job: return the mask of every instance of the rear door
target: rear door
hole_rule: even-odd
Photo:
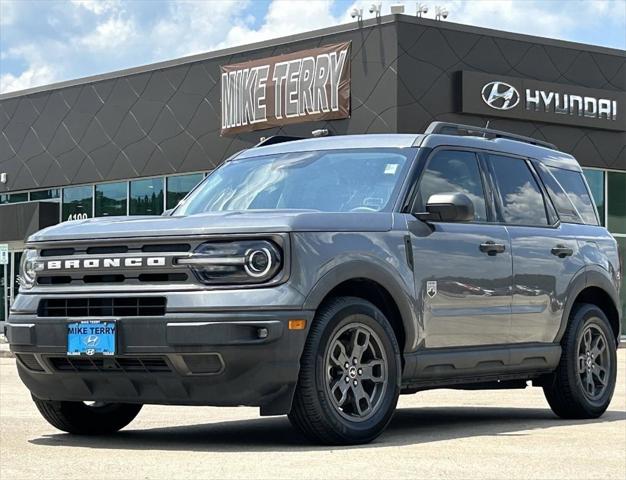
[[[491,222],[495,216],[489,200],[491,195],[479,158],[474,152],[457,150],[438,150],[430,156],[420,179],[413,211],[423,211],[430,195],[441,193],[462,193],[468,196],[474,204],[475,216],[472,222],[450,222],[430,221],[426,223],[408,215],[414,261],[414,273],[418,299],[421,309],[426,348],[505,344],[510,339],[510,323],[512,260],[509,238],[505,227]]]
[[[577,272],[585,265],[572,225],[560,223],[552,204],[534,166],[527,159],[498,155],[487,155],[496,191],[496,204],[500,221],[505,224],[510,236],[513,261],[513,278],[511,324],[511,339],[513,343],[540,342],[553,342],[559,329],[570,282]]]

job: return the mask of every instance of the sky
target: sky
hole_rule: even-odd
[[[372,16],[368,11],[371,3],[382,3],[382,15],[390,13],[390,5],[404,3],[407,14],[414,15],[417,1],[293,0],[0,0],[0,94],[53,83],[268,39],[354,21],[349,14],[354,7],[363,8],[365,19]],[[626,49],[626,0],[444,0],[436,1],[422,0],[430,8],[426,17],[433,18],[436,5],[445,6],[449,12],[448,21],[622,49]]]

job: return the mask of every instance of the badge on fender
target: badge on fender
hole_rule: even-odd
[[[437,281],[427,281],[426,288],[426,292],[428,296],[428,297],[433,298],[437,293]]]

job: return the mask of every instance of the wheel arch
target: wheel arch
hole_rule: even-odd
[[[417,343],[418,335],[417,323],[413,314],[414,310],[410,298],[412,286],[403,285],[391,272],[367,262],[357,262],[346,262],[334,268],[320,278],[307,297],[304,305],[304,309],[317,310],[326,300],[339,296],[352,296],[362,298],[373,303],[386,315],[390,322],[402,351],[411,351]]]
[[[581,303],[588,303],[596,305],[604,312],[608,319],[615,336],[616,342],[619,343],[621,322],[621,315],[618,307],[619,303],[619,297],[617,289],[605,271],[592,268],[586,268],[580,275],[576,276],[570,285],[570,293],[566,302],[561,323],[561,326],[557,335],[556,341],[560,342],[569,323],[570,315],[574,305]]]

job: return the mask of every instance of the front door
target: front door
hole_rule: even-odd
[[[421,314],[426,348],[507,344],[510,338],[512,271],[512,260],[509,236],[506,227],[491,223],[494,214],[490,202],[485,201],[491,194],[488,190],[478,157],[472,152],[453,150],[437,151],[430,159],[420,179],[415,209],[422,211],[429,197],[439,193],[463,193],[473,201],[475,213],[474,221],[453,223],[439,222],[423,222],[407,216],[413,251],[416,291]]]

